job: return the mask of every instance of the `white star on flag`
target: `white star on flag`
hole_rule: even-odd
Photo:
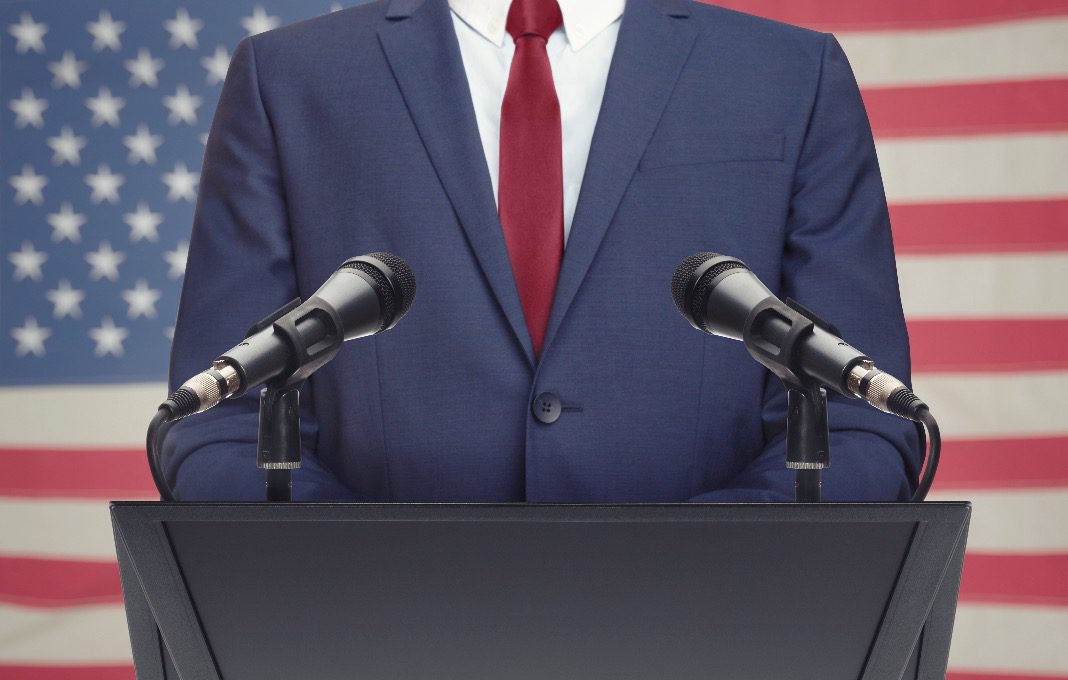
[[[163,142],[163,136],[151,134],[146,125],[139,125],[135,134],[123,137],[123,144],[129,149],[128,162],[132,165],[142,161],[148,164],[155,164],[157,160],[156,151]]]
[[[168,200],[175,202],[181,200],[194,201],[196,197],[196,186],[199,180],[199,173],[190,172],[184,162],[179,161],[175,165],[173,173],[163,173],[162,182],[168,186]]]
[[[142,316],[154,319],[157,315],[155,305],[161,296],[161,292],[156,289],[149,288],[146,280],[142,278],[137,281],[134,288],[123,291],[122,296],[124,300],[128,305],[128,318],[137,318]]]
[[[240,22],[250,36],[268,31],[278,27],[282,23],[278,17],[267,15],[264,9],[261,5],[255,5],[252,16],[244,17]]]
[[[44,98],[37,99],[30,88],[24,88],[20,99],[11,100],[8,107],[16,114],[15,126],[20,129],[29,125],[40,130],[44,125],[43,113],[48,107],[48,103]]]
[[[16,192],[15,203],[21,205],[30,202],[36,205],[42,205],[44,201],[43,189],[48,183],[47,177],[36,174],[35,170],[29,165],[24,165],[21,175],[10,176],[9,182]]]
[[[53,314],[56,319],[62,319],[69,316],[73,318],[80,318],[82,314],[80,306],[85,297],[84,291],[73,289],[68,279],[61,279],[56,289],[49,290],[46,294],[47,298],[54,306]]]
[[[130,226],[130,240],[134,242],[145,240],[155,242],[159,240],[158,227],[163,221],[163,215],[151,211],[146,203],[139,202],[136,212],[124,214],[124,222]]]
[[[106,123],[114,128],[120,125],[119,112],[125,105],[125,99],[112,96],[109,87],[103,86],[99,88],[97,97],[92,97],[86,100],[86,105],[93,113],[91,122],[94,127],[98,127]]]
[[[13,276],[15,281],[21,281],[28,278],[34,281],[39,281],[42,277],[42,265],[49,258],[45,252],[35,250],[32,244],[28,241],[23,241],[21,250],[9,253],[8,260],[16,267]]]
[[[90,328],[88,332],[89,336],[96,344],[94,353],[98,358],[109,354],[116,357],[120,356],[124,353],[123,342],[129,335],[129,331],[121,327],[116,327],[111,317],[103,317],[100,327]]]
[[[16,54],[26,54],[29,50],[43,55],[45,49],[43,38],[49,28],[43,23],[35,23],[30,13],[22,12],[19,23],[10,25],[8,31],[16,40]]]
[[[87,24],[86,29],[93,37],[93,49],[98,52],[107,49],[117,52],[121,49],[120,35],[126,30],[126,24],[121,21],[115,21],[107,10],[100,11],[98,20]]]
[[[77,60],[73,52],[68,50],[64,52],[60,61],[49,63],[49,69],[53,75],[53,87],[57,89],[67,86],[77,90],[81,83],[81,75],[87,71],[88,63]]]
[[[21,357],[32,354],[38,357],[45,356],[44,341],[51,336],[51,331],[45,327],[40,327],[34,317],[27,317],[22,326],[12,328],[11,333],[16,342],[15,355]]]
[[[171,251],[166,251],[163,256],[165,262],[169,265],[168,278],[173,279],[180,279],[184,274],[188,255],[189,243],[185,241],[177,243],[175,250]]]
[[[131,74],[129,82],[131,87],[138,87],[145,85],[154,89],[158,84],[158,73],[164,66],[163,60],[153,58],[147,49],[141,48],[138,52],[137,58],[124,61],[125,67]]]
[[[85,177],[85,182],[92,189],[91,200],[94,204],[106,201],[112,204],[116,204],[120,201],[118,190],[125,182],[124,176],[120,174],[113,174],[107,164],[100,164],[96,174],[90,174]]]
[[[118,267],[125,259],[125,253],[114,251],[108,241],[103,241],[96,251],[86,252],[85,259],[91,267],[89,275],[90,280],[106,279],[112,281],[117,281],[119,277]]]
[[[52,241],[57,243],[66,240],[75,243],[80,242],[80,228],[86,224],[87,218],[84,214],[74,213],[72,205],[68,202],[63,202],[58,213],[49,214],[46,219],[49,225],[53,227]]]
[[[214,54],[210,57],[205,57],[201,58],[200,62],[207,72],[206,80],[209,85],[214,85],[224,81],[227,73],[230,60],[230,56],[225,48],[221,45],[216,48]]]
[[[87,144],[87,138],[79,136],[75,136],[70,126],[64,126],[59,136],[48,138],[47,143],[54,153],[52,161],[54,165],[61,165],[65,162],[73,166],[80,165],[80,152]]]
[[[194,49],[198,47],[197,33],[204,27],[204,22],[199,19],[192,19],[185,8],[178,8],[175,19],[164,20],[164,28],[171,34],[170,45],[171,49],[177,49],[183,46]]]
[[[177,124],[181,122],[191,125],[197,124],[197,110],[203,103],[202,97],[191,94],[186,85],[178,85],[174,96],[163,96],[163,103],[171,111],[168,119],[171,124]]]

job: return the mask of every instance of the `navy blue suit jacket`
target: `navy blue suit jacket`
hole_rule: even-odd
[[[211,359],[240,340],[247,326],[296,296],[309,296],[348,256],[384,250],[407,259],[418,277],[418,294],[411,312],[392,331],[348,344],[302,391],[304,466],[294,476],[295,498],[391,501],[716,501],[793,499],[793,473],[784,468],[785,394],[782,385],[749,357],[741,343],[702,334],[689,326],[671,304],[669,279],[680,260],[707,249],[740,257],[781,297],[792,296],[839,325],[844,337],[894,375],[908,376],[908,352],[885,201],[870,129],[848,61],[833,37],[685,0],[629,0],[624,13],[540,360],[534,357],[511,271],[447,0],[393,0],[368,4],[247,39],[236,49],[209,138],[172,356],[171,386],[206,368]],[[166,441],[167,468],[181,499],[262,499],[264,477],[255,466],[256,394],[178,423]],[[915,483],[919,454],[912,425],[837,396],[831,402],[832,465],[823,477],[828,500],[906,499]],[[560,395],[565,410],[554,424],[534,418],[530,403],[542,391]]]

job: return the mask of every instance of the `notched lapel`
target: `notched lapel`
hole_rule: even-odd
[[[379,29],[378,36],[393,74],[433,165],[463,228],[480,266],[530,365],[534,366],[534,353],[517,292],[499,219],[463,62],[446,0],[393,0],[386,13],[387,23]]]
[[[543,351],[547,352],[586,274],[612,220],[693,46],[697,33],[697,21],[690,17],[685,0],[628,0],[622,19],[591,146],[584,178],[564,255]]]

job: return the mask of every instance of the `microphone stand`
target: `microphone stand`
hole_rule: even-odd
[[[787,436],[787,467],[796,471],[795,502],[804,503],[821,502],[821,472],[830,465],[829,452],[829,431],[827,411],[827,391],[823,386],[803,378],[803,374],[797,367],[799,346],[804,337],[815,327],[819,326],[836,335],[841,335],[834,327],[794,300],[786,299],[788,310],[777,309],[774,302],[766,301],[753,309],[743,330],[743,342],[752,356],[780,378],[788,392]],[[772,313],[784,318],[789,324],[782,338],[773,343],[767,338],[757,337],[753,330],[759,317],[765,313]]]
[[[292,497],[292,470],[301,467],[301,450],[299,408],[299,389],[302,382],[295,385],[275,383],[261,390],[257,455],[257,467],[266,471],[266,501],[271,502],[289,502]]]
[[[287,341],[293,360],[285,371],[267,383],[261,391],[257,453],[257,467],[266,471],[266,501],[271,502],[288,502],[292,500],[292,471],[301,466],[301,446],[299,412],[299,390],[309,376],[335,356],[344,339],[344,326],[334,307],[316,295],[308,300],[308,305],[315,308],[306,315],[308,332],[304,334],[298,329],[294,320],[287,315],[304,303],[299,297],[291,301],[255,325],[248,331],[246,338],[270,327]]]
[[[829,466],[829,432],[827,414],[827,395],[825,387],[809,388],[787,384],[788,395],[787,437],[786,444],[787,458],[786,467],[796,470],[795,493],[795,503],[821,503],[821,471]]]
[[[261,391],[257,445],[257,467],[266,471],[266,501],[271,502],[288,502],[292,500],[292,471],[301,466],[301,448],[299,406],[299,390],[307,376],[332,357],[341,341],[340,336],[335,337],[328,349],[318,348],[319,356],[326,358],[315,363],[306,359],[311,356],[306,343],[291,320],[283,318],[303,302],[298,297],[274,312],[251,328],[246,337],[272,326],[286,339],[300,361],[265,385]]]

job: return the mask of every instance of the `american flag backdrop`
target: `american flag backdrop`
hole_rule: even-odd
[[[178,3],[136,0],[0,0],[0,623],[0,680],[130,680],[133,675],[106,500],[154,497],[143,454],[144,427],[165,394],[165,371],[206,134],[232,49],[243,36],[338,8],[327,0],[189,0]],[[730,0],[719,4],[837,34],[855,69],[872,121],[891,213],[903,299],[912,341],[915,389],[933,406],[947,440],[933,500],[969,499],[975,507],[950,663],[952,680],[1068,680],[1068,0]]]

